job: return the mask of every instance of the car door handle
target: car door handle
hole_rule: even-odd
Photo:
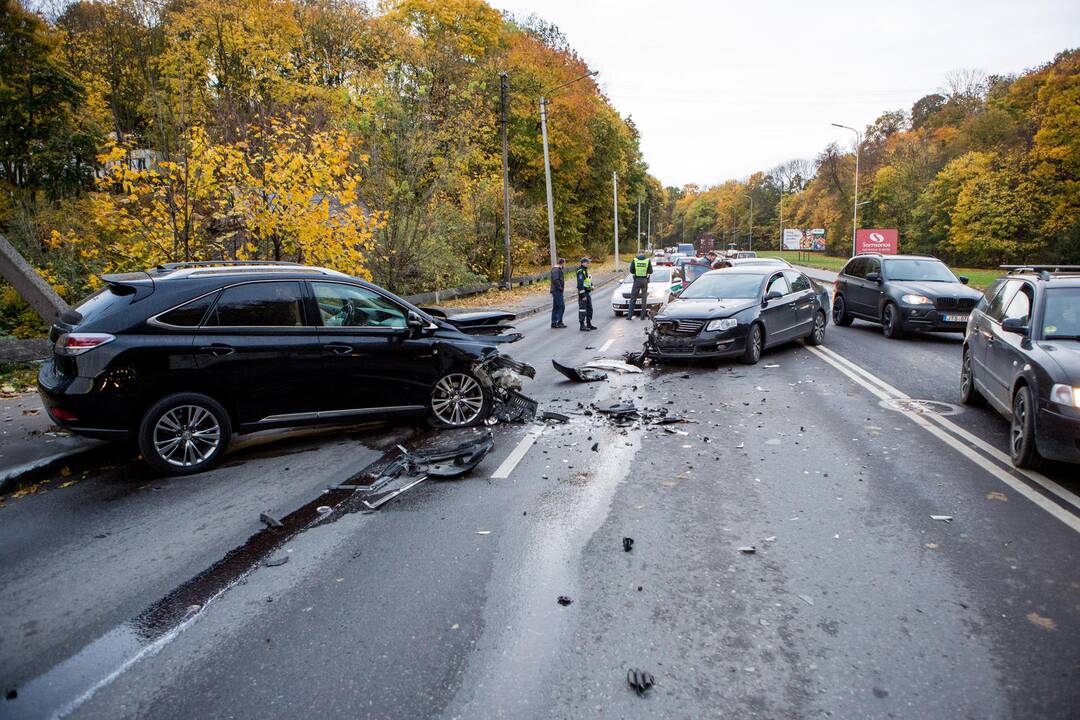
[[[353,347],[351,345],[340,343],[332,343],[323,346],[328,350],[337,355],[344,355],[349,354],[353,351]]]
[[[201,351],[218,357],[222,357],[234,354],[237,351],[233,347],[223,344],[213,344],[208,346],[204,346],[200,348]]]

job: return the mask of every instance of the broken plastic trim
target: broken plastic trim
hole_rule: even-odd
[[[563,365],[552,359],[552,366],[563,375],[569,379],[576,382],[594,382],[606,379],[606,374],[602,371],[594,369],[584,368],[575,368]]]
[[[535,370],[532,366],[518,362],[504,355],[498,354],[478,363],[473,368],[474,372],[491,390],[494,400],[492,417],[501,422],[528,422],[535,418],[539,403],[519,392],[525,378],[535,378]]]

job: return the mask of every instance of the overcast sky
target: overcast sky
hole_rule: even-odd
[[[559,26],[571,44],[600,75],[598,79],[620,113],[632,116],[642,135],[642,147],[651,172],[666,185],[710,184],[764,170],[792,157],[812,157],[833,140],[851,143],[851,133],[830,126],[831,121],[862,128],[887,109],[909,109],[914,100],[940,89],[949,70],[976,68],[991,74],[1015,73],[1046,62],[1063,49],[1080,46],[1080,0],[957,0],[872,2],[816,0],[747,1],[735,3],[724,0],[489,0],[493,6],[524,16],[534,12]]]

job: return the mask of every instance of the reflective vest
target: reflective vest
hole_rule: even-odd
[[[587,268],[583,266],[578,268],[578,274],[581,279],[581,287],[586,290],[592,290],[592,279]]]
[[[635,258],[633,261],[633,273],[635,277],[646,277],[648,274],[648,267],[651,261],[647,258]]]

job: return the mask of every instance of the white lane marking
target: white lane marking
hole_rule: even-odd
[[[923,415],[908,411],[900,411],[901,414],[960,453],[1021,495],[1025,497],[1075,531],[1080,533],[1080,518],[1053,502],[977,452],[943,429],[932,424]],[[889,394],[880,387],[874,385],[817,347],[807,346],[808,350],[815,354],[850,379],[882,400],[889,399]]]
[[[1041,473],[1033,470],[1018,468],[1012,465],[1010,457],[1005,453],[969,432],[944,416],[932,413],[924,416],[971,444],[1002,464],[1008,469],[1021,475],[1080,510],[1080,497]],[[825,347],[817,347],[820,351],[832,357],[855,372],[865,377],[896,397],[902,399],[910,399],[909,396],[838,353]]]
[[[615,342],[616,338],[612,337],[614,338],[610,338],[606,341],[600,346],[599,351],[602,353],[609,349],[614,342]]]
[[[507,479],[543,431],[544,425],[534,425],[526,434],[517,445],[498,467],[490,477],[493,479]]]

